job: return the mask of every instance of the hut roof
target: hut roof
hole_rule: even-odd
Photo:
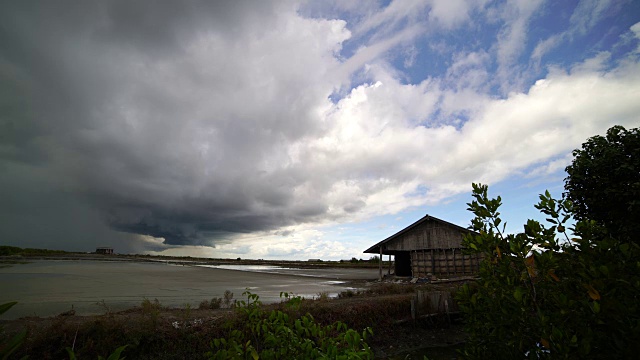
[[[456,228],[464,232],[471,232],[470,230],[449,222],[443,220],[429,215],[427,214],[422,218],[418,220],[412,224],[393,235],[377,243],[363,252],[368,253],[379,254],[380,250],[380,246],[410,231],[421,224],[428,221],[436,221],[451,227]]]

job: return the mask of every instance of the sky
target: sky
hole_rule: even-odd
[[[533,206],[545,189],[560,198],[572,150],[616,124],[629,128],[640,126],[640,1],[608,0],[556,1],[531,0],[259,1],[17,1],[0,3],[0,244],[90,252],[99,246],[113,246],[117,252],[228,258],[332,260],[370,257],[361,252],[427,214],[466,227],[473,216],[467,209],[473,182],[488,184],[490,196],[501,196],[508,231],[519,232],[527,218],[542,219]]]

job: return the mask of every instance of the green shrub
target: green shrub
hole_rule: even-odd
[[[324,292],[319,292],[317,295],[316,300],[324,302],[329,300],[330,298],[329,293],[326,291],[322,291]]]
[[[347,290],[342,291],[338,294],[338,298],[348,298],[353,297],[360,294],[361,293],[357,290],[355,291],[351,289],[347,289]]]
[[[231,307],[233,303],[232,304],[234,293],[229,290],[225,290],[223,297],[224,299],[224,303],[225,307]]]
[[[153,302],[146,298],[144,298],[141,304],[143,316],[149,318],[154,326],[157,326],[160,313],[162,309],[162,306],[156,297]]]
[[[236,308],[239,318],[240,328],[231,328],[228,337],[215,339],[211,344],[212,350],[205,355],[210,359],[316,359],[321,358],[344,359],[358,358],[363,359],[373,359],[373,352],[364,340],[373,332],[368,327],[361,333],[349,328],[342,322],[336,322],[331,325],[324,326],[316,322],[312,315],[308,314],[298,317],[293,317],[280,310],[273,310],[268,312],[263,308],[258,296],[247,291],[242,294],[248,299],[239,301]],[[299,309],[303,299],[299,297],[291,297],[285,292],[280,295],[286,299],[286,306]]]
[[[214,310],[219,308],[220,310],[223,299],[221,298],[215,298],[215,297],[210,300],[204,300],[200,303],[199,308],[202,309],[210,309]]]
[[[191,304],[189,303],[185,303],[183,306],[182,316],[184,321],[186,322],[190,319],[191,315]]]
[[[210,301],[210,309],[218,309],[221,307],[222,301],[224,299],[220,298],[212,298]]]
[[[475,215],[471,227],[477,234],[464,237],[463,244],[472,251],[484,254],[485,258],[481,264],[478,283],[474,286],[464,285],[458,293],[458,305],[465,315],[469,340],[463,352],[466,358],[488,359],[545,358],[634,358],[640,349],[640,275],[640,245],[628,238],[612,238],[606,229],[591,221],[578,221],[569,235],[567,223],[573,215],[572,203],[567,200],[554,200],[548,192],[540,196],[540,203],[535,207],[548,216],[549,228],[532,219],[525,224],[523,233],[507,234],[499,213],[502,198],[488,199],[486,186],[473,184],[473,201],[468,207]]]

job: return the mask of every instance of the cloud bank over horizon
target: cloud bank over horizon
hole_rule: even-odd
[[[567,4],[538,1],[432,1],[350,2],[249,1],[168,3],[113,1],[88,1],[57,6],[48,2],[4,4],[0,12],[0,77],[0,186],[1,242],[20,246],[90,250],[99,245],[116,244],[122,252],[159,252],[183,249],[208,255],[271,258],[349,258],[355,251],[348,240],[332,238],[326,228],[441,203],[470,189],[470,182],[496,184],[507,179],[555,176],[569,163],[571,150],[615,124],[636,128],[640,122],[640,9],[636,3],[621,1],[583,1]]]

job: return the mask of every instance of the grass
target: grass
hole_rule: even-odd
[[[326,302],[326,301],[330,300],[330,297],[328,292],[326,291],[322,292],[319,292],[315,298],[315,300],[322,302]]]
[[[143,318],[147,319],[155,329],[157,327],[160,314],[160,312],[164,309],[160,303],[157,298],[153,302],[146,298],[144,298],[141,304],[141,311]]]
[[[234,294],[230,290],[226,290],[222,298],[219,297],[215,297],[210,300],[205,300],[201,301],[198,308],[202,310],[208,309],[213,310],[224,308],[230,308],[234,307],[235,302],[233,299]]]
[[[224,321],[211,316],[213,312],[208,312],[206,321],[195,321],[203,314],[188,306],[182,309],[167,309],[157,300],[144,299],[140,307],[124,312],[86,318],[76,317],[62,317],[52,318],[48,325],[40,327],[30,326],[29,335],[18,356],[30,355],[30,358],[45,359],[53,359],[68,358],[66,347],[72,348],[78,358],[96,358],[101,355],[108,354],[120,346],[129,345],[123,355],[128,358],[141,359],[202,358],[212,338],[224,336]],[[179,326],[174,328],[173,323],[179,320]]]

